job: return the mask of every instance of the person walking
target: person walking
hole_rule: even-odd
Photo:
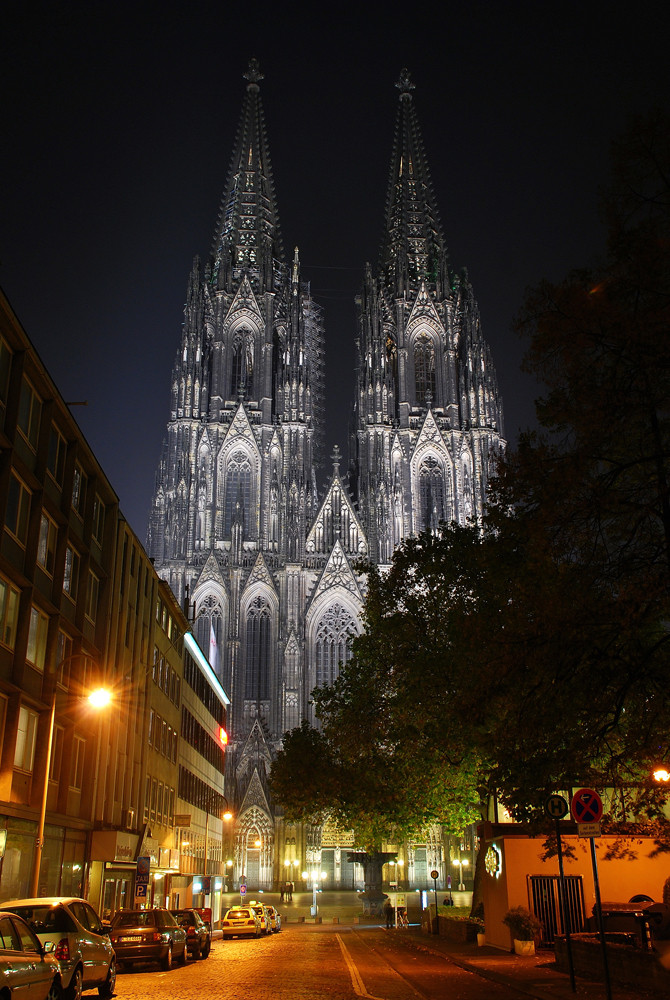
[[[383,907],[386,920],[386,929],[392,929],[393,925],[394,917],[394,909],[392,904],[390,898],[387,897]]]

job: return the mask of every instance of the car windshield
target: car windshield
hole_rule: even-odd
[[[149,911],[130,911],[132,912],[119,913],[114,917],[113,924],[114,928],[123,927],[136,927],[155,926],[155,916],[153,912]]]
[[[72,918],[62,906],[35,905],[37,906],[23,906],[15,908],[14,912],[23,917],[37,934],[44,933],[76,933],[76,926]]]

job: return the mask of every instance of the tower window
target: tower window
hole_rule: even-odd
[[[253,335],[250,330],[245,329],[239,333],[234,342],[233,349],[231,372],[231,399],[235,400],[240,396],[244,399],[250,399],[253,393],[253,376],[254,372],[253,357]]]
[[[444,500],[444,478],[442,469],[436,458],[428,457],[422,462],[419,472],[420,530],[436,532],[440,522],[446,520],[446,514]]]
[[[271,656],[271,624],[270,609],[266,602],[259,596],[250,605],[247,615],[246,638],[246,664],[245,699],[259,701],[269,698],[269,675]]]
[[[416,400],[419,405],[427,405],[429,395],[431,402],[435,401],[436,380],[435,375],[435,349],[432,341],[426,334],[422,334],[415,340],[414,351],[414,363]]]
[[[316,635],[316,662],[315,681],[317,687],[332,685],[338,676],[340,664],[345,663],[351,658],[351,642],[356,634],[354,619],[345,607],[336,602],[325,613],[319,624]]]
[[[252,469],[250,460],[246,452],[238,450],[230,458],[227,465],[226,477],[224,523],[224,538],[230,538],[233,521],[241,516],[247,520],[251,512],[252,492]],[[251,517],[252,523],[255,523],[255,519]]]

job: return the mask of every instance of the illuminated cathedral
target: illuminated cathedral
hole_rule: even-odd
[[[147,549],[158,571],[191,614],[196,635],[231,698],[226,794],[236,812],[235,873],[246,875],[249,887],[268,888],[296,869],[316,861],[336,886],[353,886],[355,875],[345,856],[354,845],[345,830],[288,826],[271,800],[266,778],[285,731],[313,718],[310,691],[334,680],[359,630],[365,583],[353,566],[362,557],[387,565],[401,540],[446,521],[462,523],[481,513],[496,456],[504,449],[502,407],[490,351],[482,334],[477,306],[467,275],[451,270],[419,129],[409,76],[404,70],[398,83],[399,100],[379,262],[362,274],[351,436],[346,472],[336,450],[330,470],[320,470],[324,437],[324,315],[303,276],[297,248],[290,259],[284,254],[259,85],[263,76],[254,60],[249,68],[239,127],[209,257],[203,265],[196,257],[189,279],[182,336],[172,374],[170,413],[149,522]],[[425,884],[425,868],[444,869],[439,832],[431,832],[427,843],[410,846],[406,874],[409,884]]]

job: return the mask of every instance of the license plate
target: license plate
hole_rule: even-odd
[[[142,940],[142,936],[125,936],[119,938],[119,943],[139,942]]]

